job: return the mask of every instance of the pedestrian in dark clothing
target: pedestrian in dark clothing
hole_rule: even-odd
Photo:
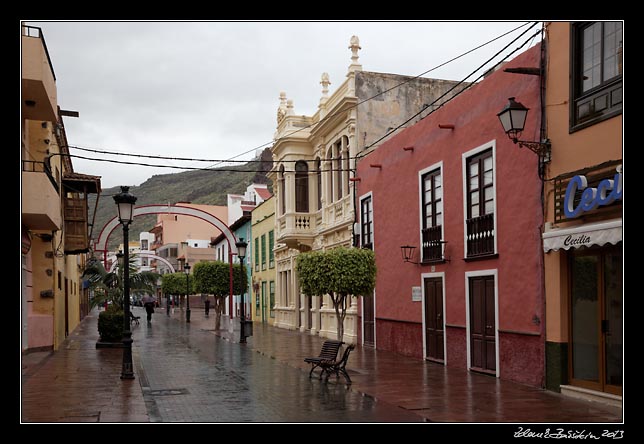
[[[151,321],[152,314],[154,313],[154,302],[146,302],[145,305],[145,307],[147,315],[147,322],[150,323]]]
[[[210,301],[211,300],[207,299],[205,301],[205,315],[208,316],[209,314],[210,305]]]

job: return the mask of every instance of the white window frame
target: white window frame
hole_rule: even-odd
[[[446,218],[445,213],[446,208],[445,203],[445,193],[443,167],[443,162],[442,160],[428,167],[423,169],[418,172],[418,181],[419,189],[418,187],[419,207],[419,225],[418,229],[419,241],[419,262],[423,262],[422,251],[422,238],[423,216],[423,181],[422,179],[423,175],[436,170],[440,170],[441,179],[443,210],[443,222],[441,225],[441,240],[445,239],[444,231]],[[444,257],[444,248],[445,246],[444,242],[441,246],[441,256]]]
[[[362,247],[362,203],[364,199],[371,198],[372,216],[371,223],[372,251],[375,251],[375,214],[373,194],[371,190],[359,197],[360,209],[360,217],[359,228],[360,244]],[[377,349],[377,340],[376,317],[377,302],[376,297],[376,289],[374,288],[372,299],[373,297],[374,320],[374,349]],[[364,346],[364,298],[361,299],[361,310],[362,316],[361,315],[362,341]]]
[[[495,341],[496,377],[500,378],[499,327],[498,302],[498,291],[499,287],[498,276],[498,269],[489,269],[485,270],[481,270],[465,272],[465,296],[466,318],[466,333],[467,355],[467,367],[468,371],[471,370],[471,356],[470,333],[470,292],[469,277],[494,276],[494,284],[495,328]]]
[[[448,362],[447,346],[446,315],[446,291],[445,272],[432,272],[430,273],[421,273],[421,280],[422,302],[422,323],[423,333],[422,337],[423,341],[423,359],[427,360],[426,349],[426,328],[425,297],[426,299],[424,281],[428,278],[441,278],[442,282],[442,289],[443,327],[443,338],[444,360],[443,365],[447,366]]]
[[[493,185],[492,187],[494,195],[494,252],[491,254],[498,254],[498,234],[497,187],[497,174],[496,151],[496,138],[462,154],[462,173],[463,195],[463,238],[464,258],[468,258],[467,251],[467,216],[468,212],[467,201],[468,178],[467,163],[468,159],[478,154],[491,148],[492,150],[493,172]]]

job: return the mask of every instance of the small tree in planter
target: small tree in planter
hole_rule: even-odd
[[[199,293],[211,294],[214,296],[215,322],[215,329],[220,330],[221,315],[224,313],[225,305],[225,298],[229,296],[230,288],[230,264],[219,261],[204,261],[196,263],[193,268],[194,284],[195,291]],[[247,276],[245,272],[240,272],[240,265],[233,265],[233,294],[242,294],[246,291],[247,285]]]
[[[329,293],[336,313],[337,325],[337,338],[342,342],[344,331],[344,321],[351,296],[371,297],[375,286],[376,269],[374,252],[370,250],[340,247],[332,250],[301,253],[297,259],[297,269],[301,291],[308,296],[322,296]]]

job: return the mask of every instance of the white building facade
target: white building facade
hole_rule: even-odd
[[[293,102],[282,91],[277,114],[277,129],[273,146],[273,169],[269,172],[276,199],[275,253],[276,278],[275,325],[282,328],[297,329],[333,339],[337,338],[336,315],[330,297],[308,297],[300,293],[295,259],[302,252],[354,246],[356,204],[354,192],[356,156],[375,148],[391,130],[412,117],[419,119],[423,116],[419,111],[432,109],[436,99],[454,94],[463,87],[456,82],[361,71],[362,67],[358,62],[359,39],[354,35],[350,41],[351,59],[346,78],[334,93],[329,95],[330,78],[325,72],[321,77],[322,93],[317,112],[313,116],[295,115]],[[343,340],[348,343],[358,343],[359,300],[352,296],[345,320]]]

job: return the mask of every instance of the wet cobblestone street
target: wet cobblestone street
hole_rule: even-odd
[[[315,378],[309,379],[308,373],[256,352],[244,345],[233,343],[191,324],[169,318],[161,313],[154,315],[150,326],[143,322],[134,331],[134,342],[135,363],[139,363],[137,370],[151,421],[174,422],[418,422],[424,420],[420,416],[397,407],[376,401],[346,387],[342,380],[338,382],[332,377],[327,384]]]

